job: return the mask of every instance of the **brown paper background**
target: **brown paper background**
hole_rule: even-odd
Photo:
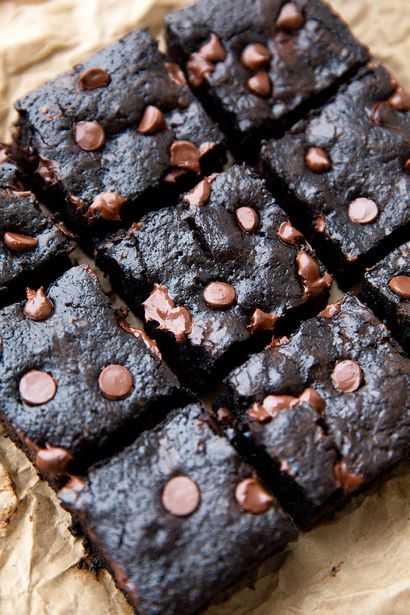
[[[278,573],[261,576],[254,589],[243,589],[224,604],[211,607],[206,615],[410,615],[410,461],[398,467],[383,484],[356,498],[331,521],[300,537]],[[81,541],[68,533],[69,515],[60,508],[56,497],[47,484],[39,480],[32,466],[6,437],[0,435],[0,615],[131,615],[132,611],[114,585],[109,575],[103,571],[98,576],[76,566],[84,555]],[[150,26],[156,34],[160,33],[163,15],[176,6],[187,2],[172,0],[0,0],[0,139],[8,138],[13,120],[12,102],[21,95],[137,26]],[[358,37],[370,47],[375,58],[384,62],[404,85],[410,88],[410,0],[331,0],[331,4],[349,23]]]

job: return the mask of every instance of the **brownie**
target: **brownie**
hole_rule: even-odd
[[[366,273],[362,296],[365,301],[373,308],[380,318],[385,319],[388,325],[406,350],[410,351],[410,241],[395,250],[377,265]]]
[[[296,0],[292,3],[281,0],[200,0],[194,5],[172,13],[166,17],[168,50],[172,58],[183,67],[192,87],[211,114],[216,118],[232,140],[238,155],[246,158],[250,152],[242,146],[254,143],[270,134],[276,136],[313,106],[328,98],[337,87],[369,59],[367,50],[357,42],[344,23],[323,3],[317,0]]]
[[[320,252],[323,260],[337,270],[345,284],[351,284],[353,277],[375,261],[402,237],[409,236],[410,224],[410,185],[409,181],[410,159],[410,98],[382,66],[371,69],[363,69],[358,77],[337,94],[331,102],[296,125],[280,140],[267,142],[262,151],[262,164],[273,188],[281,193],[292,219],[300,225]]]
[[[71,269],[50,286],[46,293],[42,289],[29,293],[27,301],[8,306],[0,312],[0,333],[2,341],[2,354],[0,366],[1,394],[1,418],[9,434],[23,446],[44,473],[58,473],[70,468],[82,468],[92,461],[132,441],[138,431],[161,420],[166,410],[179,404],[185,395],[176,378],[162,361],[155,345],[147,336],[128,326],[123,313],[118,320],[107,296],[102,292],[96,277],[87,266],[79,266]]]
[[[288,223],[286,215],[266,189],[263,181],[247,167],[234,166],[218,176],[203,180],[173,208],[168,207],[146,215],[137,226],[110,237],[100,245],[97,254],[97,264],[111,275],[112,282],[131,307],[145,318],[147,329],[157,340],[166,360],[176,372],[182,382],[195,390],[201,390],[217,381],[254,346],[260,349],[271,339],[273,330],[311,310],[318,303],[324,304],[332,278],[323,271],[300,233]]]
[[[322,514],[331,510],[347,496],[367,484],[410,452],[410,361],[384,325],[354,296],[348,294],[342,302],[328,307],[317,317],[305,321],[291,338],[276,342],[261,353],[251,356],[244,365],[234,370],[225,381],[225,388],[217,405],[219,420],[225,425],[230,438],[249,457],[284,505],[302,527],[308,527]]]
[[[226,157],[222,134],[192,95],[181,71],[159,52],[157,42],[145,31],[135,30],[111,46],[93,56],[84,63],[46,83],[17,102],[19,117],[14,146],[23,169],[33,176],[34,185],[50,203],[65,213],[67,219],[87,237],[103,229],[118,226],[122,219],[137,219],[145,211],[158,206],[158,199],[193,184],[201,173],[217,170]]]
[[[255,476],[251,467],[241,459],[225,438],[216,432],[210,418],[200,406],[192,405],[174,412],[156,429],[142,434],[133,444],[111,459],[91,469],[85,481],[74,479],[59,494],[64,505],[78,514],[86,531],[111,569],[117,582],[139,613],[146,615],[188,615],[201,609],[225,588],[247,577],[255,567],[296,537],[296,530],[272,496]]]
[[[53,217],[42,212],[39,203],[30,191],[25,191],[16,168],[6,152],[0,145],[0,233],[1,237],[0,252],[0,307],[24,296],[24,286],[34,286],[42,282],[46,284],[70,266],[68,255],[74,249],[75,244],[70,235]]]

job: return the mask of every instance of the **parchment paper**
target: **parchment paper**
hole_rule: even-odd
[[[294,546],[278,573],[267,575],[261,572],[260,580],[250,588],[242,590],[225,603],[211,607],[206,615],[410,615],[410,461],[396,468],[382,485],[356,498],[331,521],[302,536]],[[77,565],[85,555],[80,539],[73,537],[68,530],[71,517],[60,508],[55,495],[48,485],[39,479],[33,467],[6,437],[0,435],[0,615],[131,615],[132,611],[105,571],[96,574]],[[0,0],[0,138],[5,139],[9,134],[14,115],[11,109],[13,100],[137,26],[149,26],[159,36],[163,14],[185,1],[167,0]],[[370,47],[375,58],[384,62],[404,85],[410,88],[410,0],[331,0],[330,4],[349,22],[357,36]]]

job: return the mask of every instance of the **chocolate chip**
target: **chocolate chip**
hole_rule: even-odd
[[[91,90],[107,86],[110,82],[110,77],[107,72],[103,69],[98,67],[91,67],[82,72],[79,77],[78,82],[79,87],[83,89]]]
[[[298,267],[298,274],[302,279],[305,292],[305,298],[313,298],[320,295],[332,285],[332,276],[329,274],[325,274],[322,278],[319,266],[315,260],[310,255],[303,251],[301,251],[296,255],[296,260]]]
[[[197,53],[193,53],[188,60],[186,67],[188,76],[190,82],[193,87],[200,87],[203,83],[215,70],[215,66],[210,62],[205,59],[201,54]]]
[[[182,140],[180,141],[176,141],[171,145],[170,152],[171,165],[177,168],[192,171],[195,173],[200,174],[201,170],[200,165],[200,154],[199,149],[191,142]]]
[[[100,374],[98,381],[99,387],[103,395],[110,400],[120,400],[126,397],[131,393],[133,386],[133,382],[132,375],[126,367],[116,364],[111,364],[104,368]]]
[[[406,171],[410,173],[410,158],[408,158],[405,162],[404,166],[405,170]]]
[[[187,202],[191,208],[205,205],[208,201],[210,197],[211,193],[211,185],[206,177],[195,186],[191,191],[184,195],[183,200]]]
[[[324,233],[326,230],[326,221],[324,217],[323,216],[319,216],[315,218],[313,222],[314,230],[319,233]]]
[[[267,47],[263,45],[258,43],[254,43],[246,46],[242,53],[241,58],[241,62],[244,67],[255,72],[267,66],[269,63],[272,56],[270,51]]]
[[[307,152],[305,158],[305,162],[307,167],[314,172],[320,173],[327,170],[331,167],[331,163],[329,155],[324,149],[316,147],[311,147]]]
[[[85,483],[84,480],[77,476],[71,476],[70,480],[58,491],[58,496],[64,503],[69,504],[73,504],[78,500],[78,496],[85,487]]]
[[[229,425],[234,421],[233,417],[231,413],[227,408],[223,407],[221,407],[216,412],[218,423],[220,423],[223,425]]]
[[[170,80],[175,84],[181,87],[186,86],[186,80],[183,72],[177,64],[173,63],[166,63],[165,66],[169,76]]]
[[[354,392],[360,387],[363,375],[360,365],[356,362],[351,360],[343,360],[335,365],[334,369],[331,375],[331,379],[334,387],[341,392]]]
[[[200,502],[200,491],[198,486],[192,479],[187,476],[173,476],[165,485],[162,494],[162,506],[172,515],[178,517],[184,517],[190,515],[198,509]]]
[[[257,212],[253,208],[247,207],[241,207],[236,210],[235,214],[239,225],[244,232],[250,233],[254,232],[257,228],[259,223],[259,216]]]
[[[363,484],[364,480],[363,476],[359,474],[354,474],[349,471],[346,463],[344,461],[339,463],[335,464],[333,471],[335,479],[339,487],[342,488],[345,494],[348,494],[355,491]]]
[[[30,320],[37,321],[42,321],[48,318],[51,314],[53,310],[53,305],[52,303],[45,293],[43,287],[42,287],[36,291],[29,288],[26,289],[27,300],[24,307],[24,313]]]
[[[30,405],[41,405],[50,401],[54,398],[57,388],[57,384],[50,374],[46,372],[37,370],[33,370],[26,373],[21,379],[19,385],[19,389],[20,395],[23,401]]]
[[[173,334],[178,342],[182,343],[186,341],[187,337],[192,329],[192,316],[186,308],[182,307],[176,307],[174,302],[170,296],[167,288],[159,285],[155,285],[153,290],[147,300],[143,303],[146,321],[156,321],[159,325],[158,330],[167,331]]]
[[[38,245],[38,239],[23,234],[12,232],[6,232],[4,235],[3,240],[6,246],[12,251],[18,253],[22,253],[30,251],[35,249]]]
[[[292,226],[289,222],[282,222],[279,228],[277,233],[280,239],[286,244],[291,245],[295,245],[299,240],[303,239],[303,234]]]
[[[305,402],[309,405],[320,414],[322,414],[326,406],[326,402],[315,389],[311,388],[306,388],[299,397],[299,402],[301,403]]]
[[[404,111],[410,111],[410,92],[407,92],[403,87],[399,87],[396,91],[388,100],[389,105],[395,110]]]
[[[105,142],[105,133],[102,127],[95,121],[81,121],[74,125],[74,138],[79,147],[85,151],[96,151],[102,148]]]
[[[258,422],[262,424],[269,423],[272,419],[272,417],[263,406],[263,405],[259,403],[255,403],[247,410],[247,414],[250,419]]]
[[[263,400],[263,404],[264,409],[268,412],[271,417],[275,416],[279,411],[286,409],[297,403],[298,399],[297,397],[286,395],[269,395]]]
[[[341,309],[340,303],[334,303],[336,304],[331,304],[329,305],[323,310],[319,313],[319,317],[331,318],[339,314]]]
[[[164,116],[161,110],[154,106],[150,105],[145,108],[144,113],[138,127],[138,131],[143,134],[147,134],[147,135],[156,133],[166,128],[166,124]]]
[[[247,512],[254,514],[259,514],[267,511],[272,506],[273,498],[271,495],[256,478],[247,478],[238,483],[235,490],[235,498],[240,508]]]
[[[250,90],[255,94],[262,97],[269,97],[272,89],[272,85],[268,73],[264,71],[259,71],[249,79],[247,83]]]
[[[35,462],[36,465],[41,472],[55,476],[60,475],[65,473],[70,462],[72,462],[74,458],[72,454],[64,448],[47,445],[45,449],[41,449],[36,453]]]
[[[123,204],[127,201],[120,194],[108,191],[107,192],[103,192],[97,195],[88,210],[87,215],[88,220],[91,221],[98,217],[106,221],[121,221],[120,211],[121,211]]]
[[[352,222],[359,224],[367,224],[372,222],[378,217],[379,213],[378,208],[375,202],[367,198],[360,197],[351,202],[348,209],[348,215]]]
[[[253,313],[249,327],[248,327],[252,333],[260,331],[267,331],[265,330],[273,331],[280,317],[274,314],[269,314],[258,308]]]
[[[223,282],[212,282],[206,286],[203,292],[204,299],[208,306],[214,309],[226,309],[232,306],[236,298],[236,290],[230,285]]]
[[[226,53],[217,35],[211,32],[209,39],[205,44],[201,46],[198,53],[206,60],[213,63],[219,62],[225,60],[226,56]]]
[[[171,183],[175,183],[178,179],[186,174],[186,170],[184,169],[173,169],[165,175],[163,179],[164,182]]]
[[[410,299],[410,276],[406,275],[398,275],[400,276],[395,276],[391,278],[388,285],[391,291],[395,293],[398,296],[404,299]]]
[[[280,12],[276,22],[277,27],[283,29],[291,31],[300,29],[303,25],[305,21],[303,15],[296,5],[292,2],[287,2],[289,3],[284,4]]]

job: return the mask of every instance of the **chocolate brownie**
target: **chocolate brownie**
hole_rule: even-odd
[[[291,217],[302,227],[321,252],[324,260],[338,269],[343,282],[351,284],[353,275],[378,259],[379,255],[410,232],[410,95],[400,88],[383,67],[364,70],[328,104],[298,124],[280,140],[267,142],[262,151],[263,167],[275,190],[281,192]]]
[[[209,416],[196,404],[174,412],[157,428],[143,434],[129,447],[113,458],[91,469],[85,481],[74,479],[60,491],[60,498],[68,508],[78,514],[86,531],[108,564],[117,582],[139,613],[146,615],[188,615],[201,609],[225,588],[247,577],[255,567],[296,537],[296,530],[270,493],[256,477],[251,467],[241,459],[225,438],[216,432]]]
[[[263,477],[277,494],[280,500],[302,527],[309,527],[321,513],[332,509],[335,503],[368,483],[410,453],[410,362],[384,325],[355,296],[347,295],[342,303],[329,306],[317,317],[304,322],[290,339],[276,342],[261,353],[251,356],[245,364],[233,371],[225,381],[225,389],[217,406],[220,421],[225,424],[232,439],[253,461]]]
[[[380,318],[384,318],[392,331],[405,348],[410,352],[410,241],[391,253],[375,267],[366,273],[362,295],[364,300],[373,308]]]
[[[190,92],[181,71],[160,53],[156,42],[147,31],[135,30],[112,46],[98,53],[82,64],[31,92],[16,104],[19,116],[15,145],[20,162],[27,173],[33,174],[35,188],[43,192],[48,202],[64,212],[68,220],[88,236],[100,225],[107,227],[118,226],[122,219],[137,219],[144,211],[157,207],[161,193],[169,195],[181,181],[182,186],[193,185],[202,172],[211,172],[218,169],[225,157],[222,135]]]
[[[0,250],[0,306],[4,305],[24,296],[24,287],[39,284],[41,280],[46,284],[71,265],[68,256],[76,245],[65,229],[53,217],[42,212],[39,203],[31,192],[25,191],[15,165],[10,160],[5,149],[0,146],[0,233],[1,237]]]
[[[280,133],[311,107],[328,98],[341,82],[345,80],[369,60],[368,51],[357,42],[343,22],[323,3],[317,0],[296,0],[289,2],[282,0],[200,0],[194,5],[170,14],[166,17],[168,50],[172,58],[183,67],[192,87],[207,108],[232,138],[239,155],[245,157],[250,153],[239,145]]]
[[[109,238],[98,247],[97,262],[102,269],[111,274],[112,282],[135,312],[143,313],[149,331],[157,340],[166,359],[182,381],[197,391],[215,382],[255,344],[260,350],[271,338],[273,329],[283,322],[310,311],[305,305],[324,303],[332,278],[323,271],[300,233],[288,223],[286,216],[266,189],[264,182],[246,167],[235,166],[218,176],[203,180],[174,208],[166,208],[146,215],[137,226]]]
[[[94,459],[100,457],[132,440],[140,429],[160,421],[167,409],[181,403],[184,394],[176,378],[162,361],[155,345],[147,336],[127,325],[123,314],[118,322],[109,300],[102,291],[94,274],[84,265],[69,270],[44,292],[42,288],[28,292],[27,301],[8,306],[0,312],[0,333],[2,341],[2,353],[0,367],[1,395],[1,417],[7,430],[16,441],[22,443],[41,471],[55,473],[65,471],[68,466],[82,468]]]

